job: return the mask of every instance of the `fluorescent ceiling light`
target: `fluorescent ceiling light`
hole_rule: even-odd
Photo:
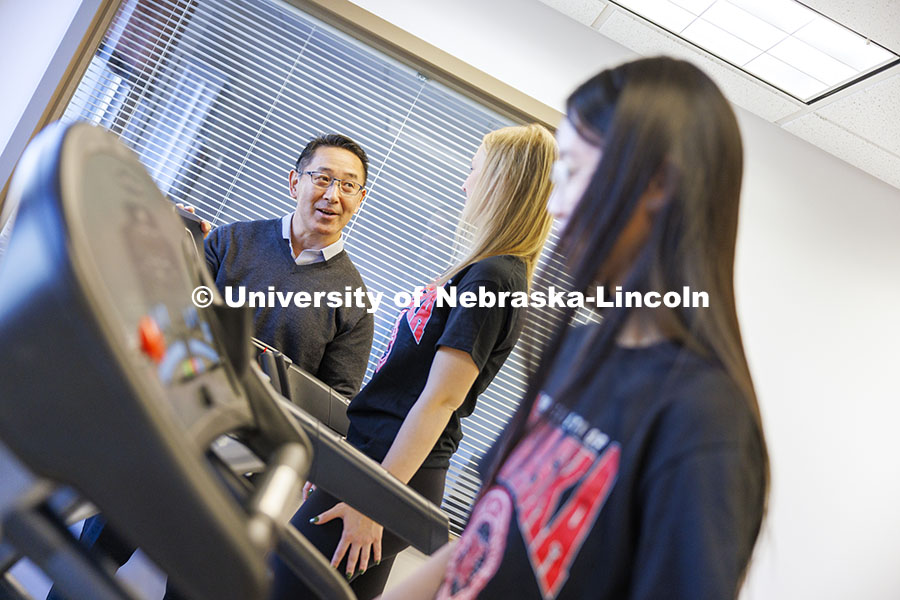
[[[789,37],[768,52],[773,56],[830,86],[836,85],[852,79],[858,71],[847,65],[802,41],[794,37]]]
[[[709,8],[709,6],[713,4],[714,0],[671,0],[672,3],[682,8],[695,15],[699,15]]]
[[[638,14],[646,17],[648,13],[653,15],[653,22],[662,27],[678,34],[695,19],[696,15],[667,0],[623,0],[620,4]]]
[[[702,19],[698,19],[682,32],[682,36],[692,42],[704,48],[723,59],[738,65],[743,65],[762,53],[761,50],[718,27]]]
[[[716,2],[702,15],[702,19],[727,31],[762,50],[770,48],[785,38],[788,34],[777,27],[727,2]]]
[[[793,0],[730,0],[730,3],[754,15],[760,19],[790,34],[795,32],[818,16],[814,11]]]
[[[807,97],[815,95],[822,87],[823,83],[801,71],[768,54],[763,54],[746,65],[746,70],[769,82],[796,97]]]
[[[811,103],[843,86],[852,84],[886,66],[900,62],[900,57],[837,23],[815,12],[794,0],[611,0],[612,4],[623,7],[804,102]]]

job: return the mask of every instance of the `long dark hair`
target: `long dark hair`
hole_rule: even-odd
[[[661,180],[668,200],[655,216],[652,231],[621,284],[625,291],[682,290],[683,286],[708,292],[709,308],[653,308],[651,319],[667,339],[719,364],[738,387],[758,426],[765,469],[764,491],[768,489],[768,461],[756,395],[745,356],[735,306],[733,274],[743,156],[740,134],[734,113],[717,87],[701,70],[686,62],[668,58],[647,58],[604,71],[579,86],[567,100],[567,116],[584,139],[603,147],[603,155],[577,208],[562,235],[559,249],[566,259],[574,289],[583,291],[601,282],[611,252],[651,182]],[[528,416],[551,371],[575,312],[570,308],[547,345],[522,402],[511,423],[485,479],[484,491],[495,481],[500,467],[526,432]],[[624,308],[607,309],[594,339],[583,345],[564,386],[554,399],[561,403],[572,402],[596,373],[598,365],[607,358],[630,309]]]

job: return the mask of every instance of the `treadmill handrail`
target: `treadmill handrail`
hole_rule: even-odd
[[[264,373],[269,376],[272,386],[288,400],[298,406],[342,436],[346,436],[349,429],[349,419],[346,412],[350,402],[346,397],[312,374],[293,363],[291,359],[274,347],[256,338],[251,338],[251,342],[260,352],[257,358]]]

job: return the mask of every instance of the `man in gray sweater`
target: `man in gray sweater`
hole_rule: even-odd
[[[296,201],[296,209],[282,218],[231,223],[213,230],[205,240],[206,259],[220,291],[224,294],[226,286],[243,286],[248,298],[251,292],[307,293],[311,296],[317,293],[366,290],[362,279],[343,247],[341,233],[366,196],[367,156],[356,143],[343,135],[328,135],[313,139],[304,149],[289,176],[289,193]],[[352,397],[359,389],[365,372],[373,337],[374,319],[367,307],[354,304],[331,308],[323,303],[319,307],[257,306],[254,310],[254,328],[256,337],[282,351],[296,364],[347,397]]]

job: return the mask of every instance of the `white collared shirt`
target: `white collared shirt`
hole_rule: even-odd
[[[303,265],[328,261],[343,250],[344,243],[342,237],[332,244],[320,249],[305,249],[295,256],[291,242],[291,223],[294,213],[292,212],[283,217],[282,222],[282,234],[288,245],[291,250],[291,254],[297,265]]]

